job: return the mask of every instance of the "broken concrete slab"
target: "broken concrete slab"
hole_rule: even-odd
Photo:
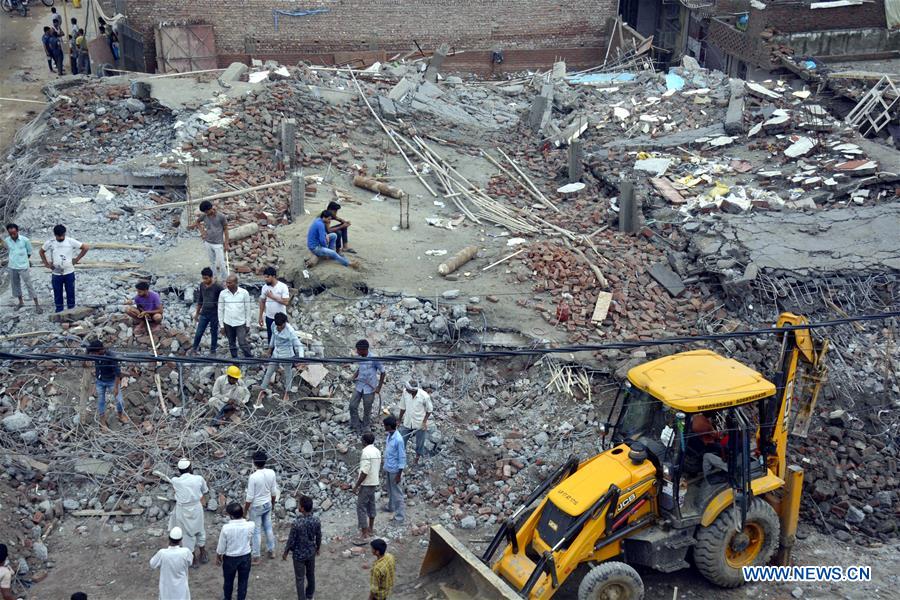
[[[396,121],[398,117],[397,108],[394,102],[391,98],[383,96],[378,96],[377,98],[378,108],[382,118],[387,121]]]
[[[55,322],[68,323],[81,320],[93,314],[94,308],[85,306],[81,306],[59,312],[49,315],[49,320]]]
[[[628,139],[621,139],[613,141],[605,145],[603,149],[610,148],[643,149],[663,149],[695,144],[698,139],[709,139],[725,135],[724,125],[720,122],[712,125],[695,129],[687,129],[670,135],[653,138],[645,136]]]
[[[745,89],[743,80],[731,79],[729,83],[730,87],[730,97],[724,123],[724,129],[727,134],[732,135],[736,135],[744,131],[743,117],[745,101]]]
[[[424,76],[426,82],[436,83],[437,81],[439,72],[450,51],[449,45],[443,42],[434,53],[426,69]]]
[[[637,159],[634,164],[634,170],[653,173],[655,177],[660,177],[665,174],[665,173],[672,164],[672,159],[664,158]]]
[[[83,458],[76,461],[73,468],[76,473],[84,475],[103,477],[109,473],[112,467],[112,463],[104,460],[92,458]]]
[[[791,136],[791,145],[783,151],[786,157],[793,158],[797,158],[805,156],[811,152],[818,144],[818,140],[803,136]]]
[[[405,76],[388,92],[388,97],[395,102],[400,101],[407,96],[410,92],[414,91],[418,84],[418,80],[413,76]]]
[[[686,288],[680,277],[673,271],[669,267],[666,263],[661,262],[652,265],[648,270],[648,274],[661,285],[662,285],[671,296],[678,297],[684,292]]]
[[[245,63],[233,62],[226,69],[218,78],[219,83],[226,87],[230,87],[226,84],[233,82],[239,81],[244,74],[248,71],[248,67]]]
[[[833,167],[835,171],[852,176],[862,176],[874,174],[878,169],[878,164],[876,161],[861,159],[842,162],[837,164]]]
[[[753,82],[745,82],[746,88],[751,94],[761,98],[772,99],[781,99],[782,95],[776,92],[772,91],[761,85]]]

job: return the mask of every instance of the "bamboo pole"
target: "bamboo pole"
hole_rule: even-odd
[[[50,103],[46,101],[40,101],[25,99],[21,99],[4,97],[0,97],[0,101],[6,101],[19,102],[28,103],[41,104],[45,105]]]
[[[158,372],[154,372],[154,377],[163,416],[167,414],[164,398],[162,391],[161,381]],[[155,357],[158,357],[157,350],[153,334],[152,333],[148,317],[145,315],[144,319],[151,342],[153,352]]]
[[[400,145],[391,133],[391,131],[379,117],[367,99],[364,92],[352,70],[348,68],[349,72],[360,95],[372,115],[391,140],[417,178],[432,195],[434,198],[439,196],[424,179],[412,163]]]
[[[482,271],[486,271],[520,254],[526,250],[526,247],[519,250],[491,264],[483,268]]]
[[[182,201],[160,204],[152,206],[139,208],[136,210],[152,210],[187,206],[205,201],[218,200],[272,188],[289,185],[291,184],[291,180],[283,180],[285,181],[274,182],[228,192],[219,193],[208,196]]]
[[[531,187],[538,195],[543,203],[557,212],[561,212],[559,208],[550,202],[528,177],[508,155],[501,149],[497,148],[498,152],[511,164],[516,171]]]

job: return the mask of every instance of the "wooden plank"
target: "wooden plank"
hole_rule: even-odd
[[[75,517],[104,517],[127,516],[133,516],[142,514],[145,510],[142,508],[135,508],[128,510],[122,510],[106,511],[99,509],[82,509],[69,512],[68,514]]]
[[[608,313],[612,298],[612,294],[609,292],[600,292],[597,299],[592,317],[591,318],[591,323],[599,325],[604,321]]]
[[[667,178],[657,177],[655,178],[650,178],[650,182],[659,193],[670,202],[674,204],[683,204],[688,201],[675,189]]]

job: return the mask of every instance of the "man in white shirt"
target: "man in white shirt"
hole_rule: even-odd
[[[241,410],[250,398],[250,391],[242,380],[242,374],[239,367],[233,365],[226,368],[226,373],[218,378],[213,385],[212,394],[207,405],[216,412],[212,422],[214,426],[220,425],[233,411]]]
[[[260,292],[259,313],[258,325],[262,327],[264,323],[267,331],[267,341],[271,341],[273,324],[276,313],[287,314],[287,309],[290,299],[289,287],[277,279],[277,270],[270,266],[265,268],[263,272],[265,283]]]
[[[238,344],[244,356],[249,358],[251,354],[247,337],[252,319],[252,307],[253,301],[246,289],[238,287],[238,277],[232,273],[226,279],[226,288],[219,294],[218,303],[218,318],[229,343],[229,348],[232,358],[238,358]]]
[[[219,536],[216,553],[216,564],[222,566],[223,572],[223,600],[232,600],[235,573],[238,578],[237,600],[245,600],[251,567],[251,539],[255,530],[255,525],[243,518],[245,513],[239,503],[233,502],[226,506],[226,512],[231,520],[223,526]]]
[[[88,245],[84,244],[73,238],[66,238],[66,227],[60,224],[55,226],[53,230],[55,238],[44,243],[39,253],[44,266],[52,271],[51,280],[54,296],[56,312],[63,312],[63,293],[65,290],[66,306],[69,310],[75,307],[75,270],[74,265],[78,264],[89,249]]]
[[[193,560],[193,555],[191,551],[181,546],[181,542],[183,535],[182,531],[179,527],[175,527],[170,530],[169,537],[169,546],[158,551],[150,560],[150,567],[154,569],[160,569],[159,588],[159,600],[191,600],[188,579],[188,572]]]
[[[420,385],[416,379],[411,379],[405,383],[405,389],[401,398],[399,418],[402,424],[398,430],[407,444],[414,433],[416,442],[415,447],[416,455],[412,465],[417,464],[420,457],[425,457],[425,449],[424,445],[427,438],[428,428],[428,420],[433,411],[433,404],[430,396]]]
[[[190,460],[182,458],[177,465],[180,475],[170,480],[175,492],[176,504],[174,510],[170,513],[169,528],[178,526],[183,534],[183,544],[185,548],[191,551],[194,557],[192,566],[208,563],[208,558],[205,548],[206,536],[204,516],[204,510],[206,503],[206,495],[210,492],[207,483],[202,476],[194,474]],[[199,552],[195,554],[195,546]]]
[[[253,564],[259,564],[261,553],[261,536],[264,531],[266,536],[268,557],[272,560],[275,556],[275,549],[276,541],[271,521],[272,511],[277,497],[280,492],[274,470],[266,468],[267,456],[265,450],[257,450],[253,456],[253,462],[256,470],[249,477],[245,498],[244,512],[249,515],[255,526],[252,542],[252,550]]]
[[[353,489],[353,493],[357,494],[357,514],[361,540],[364,545],[366,538],[374,535],[374,522],[376,514],[375,495],[380,483],[379,475],[381,464],[381,451],[374,445],[375,435],[371,432],[367,432],[362,435],[363,449],[360,456],[359,475]]]
[[[4,544],[0,542],[0,599],[5,600],[14,600],[15,598],[11,590],[12,581],[14,573],[8,562],[8,547]]]

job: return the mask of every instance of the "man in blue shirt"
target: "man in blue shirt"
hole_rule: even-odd
[[[371,419],[371,411],[375,394],[380,393],[385,377],[385,371],[383,365],[378,360],[369,360],[358,363],[357,371],[354,378],[355,382],[354,392],[349,402],[350,425],[358,435],[370,427]],[[357,341],[355,346],[357,354],[364,358],[369,357],[369,342],[364,339]],[[363,403],[363,417],[360,421],[358,410],[361,399]]]
[[[331,211],[325,210],[312,223],[308,231],[307,242],[308,249],[317,257],[330,259],[338,262],[344,266],[349,266],[354,268],[358,268],[358,262],[349,260],[337,253],[336,249],[337,233],[328,233],[328,229],[334,214]]]
[[[10,223],[5,226],[9,236],[3,240],[8,252],[8,269],[10,280],[12,297],[18,298],[18,307],[22,308],[24,304],[22,289],[23,282],[33,302],[37,313],[42,312],[38,299],[33,286],[30,274],[30,263],[29,259],[33,251],[32,244],[28,238],[19,234],[19,227],[14,223]]]
[[[106,395],[110,392],[115,399],[117,416],[118,420],[123,424],[130,421],[124,412],[123,396],[121,389],[121,371],[119,363],[105,347],[102,341],[94,338],[89,344],[87,350],[89,354],[100,357],[104,357],[94,361],[98,407],[99,422],[102,429],[108,429],[106,414]]]
[[[400,486],[402,473],[406,466],[406,455],[405,444],[402,436],[397,430],[397,418],[389,414],[383,421],[387,436],[385,445],[384,462],[388,494],[388,505],[383,509],[387,512],[393,512],[395,521],[401,522],[405,521],[405,495]]]

